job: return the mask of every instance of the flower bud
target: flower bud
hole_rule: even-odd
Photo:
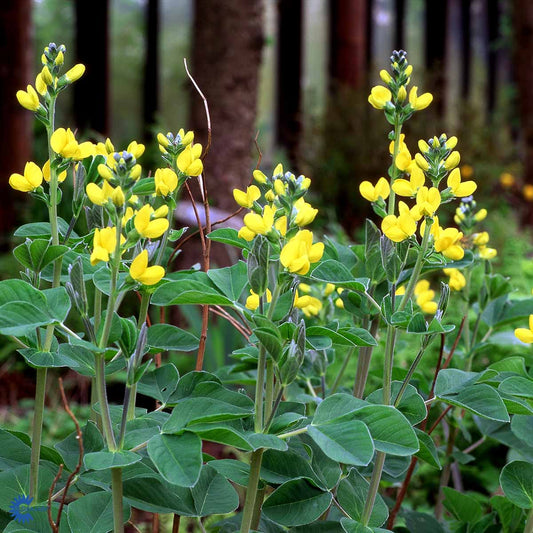
[[[384,83],[389,84],[392,80],[392,78],[388,71],[384,70],[381,70],[379,74],[381,79]]]
[[[426,141],[425,141],[421,139],[421,140],[418,141],[418,146],[421,153],[424,154],[428,152],[429,150],[429,146]]]
[[[405,86],[402,85],[399,90],[398,93],[398,100],[399,102],[403,102],[407,96],[407,92]]]
[[[55,62],[55,65],[62,66],[64,62],[64,55],[62,51],[59,51],[54,62]]]
[[[77,64],[68,71],[64,75],[68,83],[73,83],[73,82],[78,80],[84,74],[85,70],[85,66],[82,64]]]

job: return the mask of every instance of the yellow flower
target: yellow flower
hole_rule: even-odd
[[[64,75],[68,83],[72,83],[80,78],[81,78],[85,71],[85,66],[82,64],[76,64],[76,65],[67,71]]]
[[[203,164],[200,158],[202,151],[202,145],[197,143],[195,144],[189,144],[179,155],[177,159],[177,165],[180,171],[189,176],[199,176],[203,170]]]
[[[99,164],[97,168],[97,170],[100,176],[106,180],[108,180],[112,179],[113,175],[112,171],[107,165],[103,164]]]
[[[473,243],[478,246],[482,246],[485,245],[489,242],[490,238],[490,237],[487,231],[479,233],[474,234],[473,239]]]
[[[143,154],[145,150],[145,145],[135,142],[137,141],[133,141],[131,142],[130,142],[126,150],[128,153],[132,154],[135,159],[136,159],[140,158]]]
[[[392,79],[391,75],[384,69],[379,72],[380,77],[384,83],[389,84],[392,80]]]
[[[47,84],[43,81],[42,74],[40,73],[36,76],[35,85],[36,91],[40,94],[44,96],[47,92]]]
[[[308,230],[300,230],[296,235],[287,242],[281,251],[280,256],[280,260],[283,266],[293,273],[304,275],[310,270],[310,264],[319,261],[323,254],[324,248],[324,244],[320,242],[313,244],[313,233]]]
[[[47,160],[45,164],[43,165],[42,170],[43,175],[44,179],[46,182],[50,182],[51,177],[50,170],[50,160]],[[58,176],[58,182],[62,182],[66,179],[67,175],[67,171],[66,170],[61,172]]]
[[[112,192],[110,197],[114,205],[118,207],[124,205],[125,201],[125,196],[123,191],[121,187],[117,186]]]
[[[53,82],[53,78],[51,73],[47,66],[45,64],[42,69],[40,75],[41,73],[41,78],[42,80],[47,86],[52,84]]]
[[[140,235],[145,238],[156,239],[162,236],[169,227],[169,220],[162,218],[156,218],[152,221],[151,219],[154,214],[153,208],[149,205],[145,205],[135,214],[134,224],[135,228]]]
[[[94,183],[89,183],[86,187],[86,193],[90,200],[93,204],[101,206],[107,203],[107,202],[112,196],[114,189],[107,181],[104,181],[101,188]]]
[[[415,156],[415,160],[419,168],[425,171],[429,170],[429,164],[422,154],[418,153]]]
[[[249,208],[253,206],[254,202],[260,199],[261,193],[258,187],[254,185],[250,185],[252,186],[247,187],[246,191],[242,191],[238,189],[233,189],[233,195],[236,203],[242,207]]]
[[[254,236],[258,234],[265,235],[270,232],[274,223],[274,218],[275,210],[271,205],[266,205],[263,210],[263,216],[256,213],[248,213],[243,220],[245,226]],[[245,236],[242,237],[248,240]]]
[[[157,169],[154,176],[155,188],[156,194],[160,195],[165,196],[172,192],[177,188],[178,184],[178,178],[176,174],[172,169],[168,168],[161,169]]]
[[[457,151],[453,151],[447,158],[444,162],[444,167],[448,170],[450,170],[454,168],[459,164],[460,160],[460,153]]]
[[[276,177],[284,174],[283,167],[284,166],[280,163],[278,163],[275,168],[273,172],[273,177]]]
[[[511,173],[505,172],[500,175],[500,176],[499,180],[502,187],[506,188],[510,188],[511,187],[515,184],[515,179],[514,177]]]
[[[363,181],[359,186],[359,190],[361,195],[367,200],[371,202],[375,202],[382,198],[383,200],[387,199],[390,194],[390,187],[389,182],[385,178],[381,177],[377,182],[375,186],[368,181]]]
[[[438,305],[433,299],[435,297],[435,293],[432,289],[431,291],[429,283],[427,280],[420,280],[416,285],[414,291],[416,298],[416,302],[423,312],[429,314],[433,314],[437,311]]]
[[[279,196],[284,196],[286,192],[286,186],[281,179],[276,179],[274,182],[273,189],[274,187],[274,192]]]
[[[402,133],[400,136],[398,150],[400,151],[405,148],[407,148],[405,142],[404,143],[405,136],[406,135]],[[394,140],[389,143],[389,151],[391,155],[394,153],[394,148],[395,142]]]
[[[402,179],[397,179],[393,182],[392,189],[397,195],[409,197],[415,196],[419,189],[424,185],[425,179],[424,174],[418,166],[411,164],[409,168],[410,174],[410,180]]]
[[[335,290],[335,285],[331,283],[327,283],[324,292],[324,294],[326,297],[333,293]],[[303,287],[302,286],[306,284],[300,284],[299,286],[303,291]]]
[[[28,84],[27,91],[20,90],[16,92],[16,96],[19,103],[22,107],[31,111],[37,111],[40,105],[38,94],[32,86]]]
[[[295,293],[294,307],[301,309],[306,317],[316,316],[320,311],[322,307],[322,302],[317,298],[309,295],[305,295],[300,297],[298,294],[298,290],[296,290]]]
[[[193,131],[189,131],[185,132],[184,128],[180,128],[179,132],[178,130],[178,135],[181,140],[181,145],[183,146],[187,146],[191,144],[193,142],[194,138],[194,133]]]
[[[162,218],[167,217],[169,210],[169,209],[168,205],[164,204],[163,204],[153,212],[153,218]]]
[[[70,129],[59,128],[51,135],[50,143],[53,150],[58,154],[67,159],[81,160],[95,153],[95,146],[90,142],[86,142],[79,144],[76,140],[74,135]]]
[[[391,101],[392,97],[390,90],[382,86],[376,86],[372,88],[371,93],[368,98],[369,103],[376,109],[383,109],[387,103]]]
[[[497,250],[493,248],[488,247],[484,245],[483,245],[478,248],[479,257],[485,260],[489,260],[492,259],[497,256]]]
[[[128,206],[124,215],[122,218],[122,225],[125,226],[128,221],[135,215],[134,211],[132,207]]]
[[[427,142],[426,141],[421,139],[421,140],[418,141],[418,146],[421,153],[424,154],[428,152],[430,148]]]
[[[416,204],[414,212],[421,217],[424,216],[433,216],[440,205],[441,199],[440,193],[438,189],[434,187],[428,189],[426,186],[422,186],[418,191],[416,197]],[[414,217],[418,219],[418,216]]]
[[[259,295],[250,289],[250,296],[246,299],[245,307],[250,310],[255,311],[259,307],[260,299]],[[270,303],[272,299],[271,291],[267,287],[266,292],[266,297],[267,303]]]
[[[132,180],[136,180],[140,177],[142,169],[141,165],[140,164],[136,164],[131,170],[130,173],[130,177]]]
[[[412,160],[411,155],[405,144],[402,144],[400,150],[395,160],[395,164],[398,169],[402,171],[406,171],[412,165]]]
[[[461,198],[464,197],[469,196],[474,193],[477,188],[477,184],[473,181],[469,181],[461,182],[461,173],[459,168],[454,168],[450,173],[447,180],[447,184],[451,189],[454,195]]]
[[[419,98],[417,94],[418,89],[419,88],[415,86],[411,88],[409,95],[409,102],[414,110],[418,111],[427,108],[430,104],[434,98],[430,92],[422,94]]]
[[[304,201],[303,197],[295,202],[294,206],[297,211],[296,216],[294,220],[297,226],[303,227],[311,223],[315,218],[319,210],[314,208],[310,204]]]
[[[257,169],[253,171],[253,176],[256,182],[262,184],[268,183],[267,182],[267,178],[265,174],[261,171]]]
[[[480,209],[474,216],[474,220],[478,222],[479,222],[485,219],[487,215],[487,211],[484,207],[483,209]]]
[[[397,97],[399,102],[403,102],[407,96],[407,92],[405,86],[403,86],[403,85],[399,88]]]
[[[434,246],[436,251],[442,253],[447,258],[453,260],[461,260],[464,256],[464,249],[460,246],[460,242],[463,236],[462,232],[455,228],[448,228],[444,229],[439,226],[437,221],[433,226],[432,231],[435,239]]]
[[[515,329],[515,335],[521,342],[529,344],[533,343],[533,315],[529,315],[529,329],[523,328],[519,328]]]
[[[9,179],[9,184],[14,189],[23,192],[30,192],[35,190],[42,184],[43,178],[43,174],[40,168],[34,162],[28,162],[25,166],[23,175],[16,173],[12,174]]]
[[[446,148],[450,150],[453,150],[456,146],[458,142],[458,138],[456,136],[452,136],[445,141]]]
[[[525,184],[522,191],[524,197],[526,201],[530,202],[533,201],[533,185],[531,184]]]
[[[90,261],[93,266],[101,261],[108,262],[111,254],[115,251],[116,245],[116,228],[112,227],[107,227],[102,229],[96,229],[94,234],[93,245],[93,251],[90,257]]]
[[[399,216],[391,215],[386,216],[382,221],[381,229],[386,236],[391,240],[395,242],[401,242],[413,235],[416,231],[417,225],[416,221],[407,206],[404,202],[399,202],[399,209],[400,212]]]
[[[463,274],[457,269],[451,268],[447,268],[442,271],[450,278],[448,284],[451,290],[459,291],[466,286],[466,280]]]
[[[147,250],[143,250],[140,254],[135,257],[130,266],[129,273],[132,279],[144,285],[148,286],[157,284],[162,279],[165,274],[164,268],[158,265],[148,267],[148,254]]]
[[[275,221],[274,226],[279,233],[284,237],[286,235],[287,229],[287,216],[283,216],[281,217]]]

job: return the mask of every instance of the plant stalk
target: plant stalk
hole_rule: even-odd
[[[32,434],[31,463],[30,461],[30,497],[37,498],[40,451],[42,434],[42,429],[46,386],[47,368],[37,368],[36,373],[36,386],[34,412]]]
[[[365,526],[367,526],[371,516],[378,490],[385,460],[386,454],[382,452],[377,452],[369,488],[361,519],[361,523]]]
[[[246,498],[243,511],[240,533],[249,533],[254,515],[261,514],[256,511],[254,514],[255,502],[258,496],[258,490],[262,457],[264,449],[260,448],[252,453],[250,467],[250,472],[249,481],[246,494]]]
[[[112,488],[113,515],[114,527],[114,533],[124,533],[123,514],[123,496],[122,473],[121,468],[111,468]]]
[[[532,508],[529,513],[528,516],[524,531],[524,533],[533,533],[533,508]]]
[[[395,161],[397,156],[399,152],[400,144],[400,140],[402,125],[396,117],[395,124],[395,137],[392,157],[393,173],[397,175],[397,169]],[[396,176],[391,176],[390,184],[391,186],[388,207],[388,215],[393,215],[395,211],[395,193],[392,188]]]

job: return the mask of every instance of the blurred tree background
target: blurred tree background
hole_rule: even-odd
[[[433,91],[436,98],[427,117],[405,133],[413,151],[416,140],[444,132],[458,135],[466,173],[474,169],[480,187],[478,195],[489,197],[500,188],[522,219],[533,223],[529,184],[533,184],[533,68],[533,3],[524,0],[40,0],[4,0],[0,5],[2,59],[0,77],[2,131],[0,192],[11,201],[1,203],[0,232],[4,248],[9,245],[9,232],[20,209],[7,187],[9,174],[20,170],[33,154],[44,162],[42,131],[17,104],[14,92],[32,82],[41,66],[32,60],[50,40],[67,45],[69,61],[82,61],[87,67],[86,75],[76,85],[72,100],[59,106],[58,125],[73,124],[83,137],[100,140],[110,136],[118,149],[133,139],[142,140],[151,148],[142,160],[147,169],[157,164],[157,148],[152,139],[156,131],[176,131],[181,127],[193,128],[205,146],[207,131],[203,103],[185,74],[183,57],[208,100],[212,121],[213,144],[205,163],[213,204],[229,211],[234,207],[230,188],[245,186],[259,157],[253,141],[257,131],[265,171],[279,160],[314,179],[315,202],[324,206],[323,222],[339,222],[351,234],[368,214],[358,192],[359,181],[378,178],[390,164],[386,141],[387,126],[365,101],[394,47],[407,49],[420,89]],[[510,171],[515,179],[512,190],[499,184],[499,175]]]

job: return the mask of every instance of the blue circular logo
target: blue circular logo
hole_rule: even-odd
[[[15,521],[21,524],[26,524],[32,520],[33,520],[33,516],[30,513],[30,506],[34,498],[24,495],[22,495],[15,498],[10,504],[9,508],[11,515]]]

